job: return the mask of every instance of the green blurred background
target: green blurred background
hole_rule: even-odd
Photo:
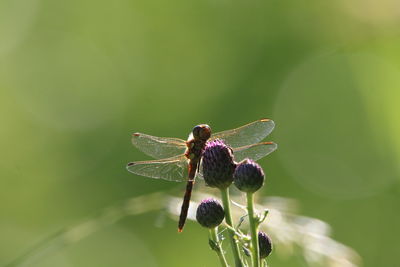
[[[139,131],[155,135],[186,138],[193,125],[206,122],[216,131],[232,128],[265,117],[274,119],[277,128],[269,138],[279,144],[279,150],[260,161],[268,176],[268,184],[259,194],[292,198],[300,202],[301,214],[327,221],[333,228],[333,238],[357,251],[363,259],[363,266],[398,266],[399,241],[400,159],[400,8],[398,0],[276,1],[238,1],[216,0],[188,1],[98,1],[2,0],[0,4],[0,104],[1,123],[0,192],[0,266],[10,263],[65,227],[76,224],[109,206],[133,197],[153,192],[176,189],[181,195],[184,185],[140,177],[126,172],[126,162],[149,158],[131,146],[130,133]],[[34,255],[35,260],[25,266],[217,266],[217,258],[207,245],[207,232],[194,222],[189,222],[183,234],[176,234],[176,221],[167,219],[163,228],[153,226],[159,212],[151,212],[142,215],[126,217],[68,246]],[[269,260],[270,266],[308,266],[300,256],[280,257],[275,253]]]

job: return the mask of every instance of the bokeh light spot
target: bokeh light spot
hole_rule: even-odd
[[[320,55],[305,62],[292,72],[283,85],[276,102],[274,118],[278,124],[275,132],[276,140],[280,145],[279,156],[292,177],[302,185],[315,193],[334,198],[354,198],[366,196],[380,192],[390,185],[395,177],[396,164],[395,151],[388,135],[389,124],[383,110],[379,113],[371,113],[367,111],[372,101],[376,101],[375,106],[384,105],[379,98],[372,97],[383,90],[391,91],[396,85],[382,82],[388,79],[400,86],[400,74],[397,69],[371,55],[343,53],[343,54]],[[380,71],[383,67],[386,71]]]

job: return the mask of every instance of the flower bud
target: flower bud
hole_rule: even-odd
[[[214,228],[218,226],[223,221],[225,214],[223,209],[221,205],[217,200],[210,198],[203,200],[199,205],[197,209],[196,215],[196,219],[203,227],[210,228]]]
[[[258,234],[259,248],[260,258],[265,258],[270,255],[270,254],[272,251],[272,242],[268,235],[265,233],[261,231],[259,231]]]
[[[234,183],[237,188],[241,191],[251,193],[255,192],[262,187],[264,182],[265,176],[263,171],[261,167],[256,163],[252,160],[246,159],[237,164],[236,169],[234,173]]]
[[[235,169],[235,163],[233,160],[233,156],[231,148],[226,145],[223,141],[216,139],[207,143],[203,152],[202,159],[203,174],[206,184],[211,187],[215,187],[221,189],[225,189],[232,183],[233,179],[233,173]]]

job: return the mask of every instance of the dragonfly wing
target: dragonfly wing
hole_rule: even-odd
[[[140,133],[134,133],[132,136],[132,141],[133,145],[146,154],[154,158],[159,159],[167,158],[172,157],[178,155],[184,154],[186,148],[186,144],[184,140],[177,138],[170,138],[158,137]]]
[[[211,140],[216,139],[221,139],[225,141],[229,145],[234,148],[236,147],[240,147],[260,142],[262,140],[271,133],[274,127],[274,121],[267,119],[262,119],[257,121],[247,124],[238,128],[220,132],[212,135]]]
[[[128,163],[127,170],[135,174],[152,178],[158,179],[162,179],[170,181],[175,181],[177,182],[186,181],[188,176],[188,165],[186,157],[183,155],[173,157],[159,160],[141,161]]]
[[[272,142],[261,142],[263,143],[251,144],[253,145],[243,146],[238,148],[234,148],[233,151],[234,157],[237,162],[241,161],[246,158],[249,158],[256,161],[264,157],[277,149],[277,144],[276,144]]]

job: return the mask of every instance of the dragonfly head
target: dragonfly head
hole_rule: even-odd
[[[204,140],[205,141],[209,139],[211,135],[211,129],[208,125],[204,124],[200,124],[200,125],[195,126],[192,131],[193,137],[196,139]]]

